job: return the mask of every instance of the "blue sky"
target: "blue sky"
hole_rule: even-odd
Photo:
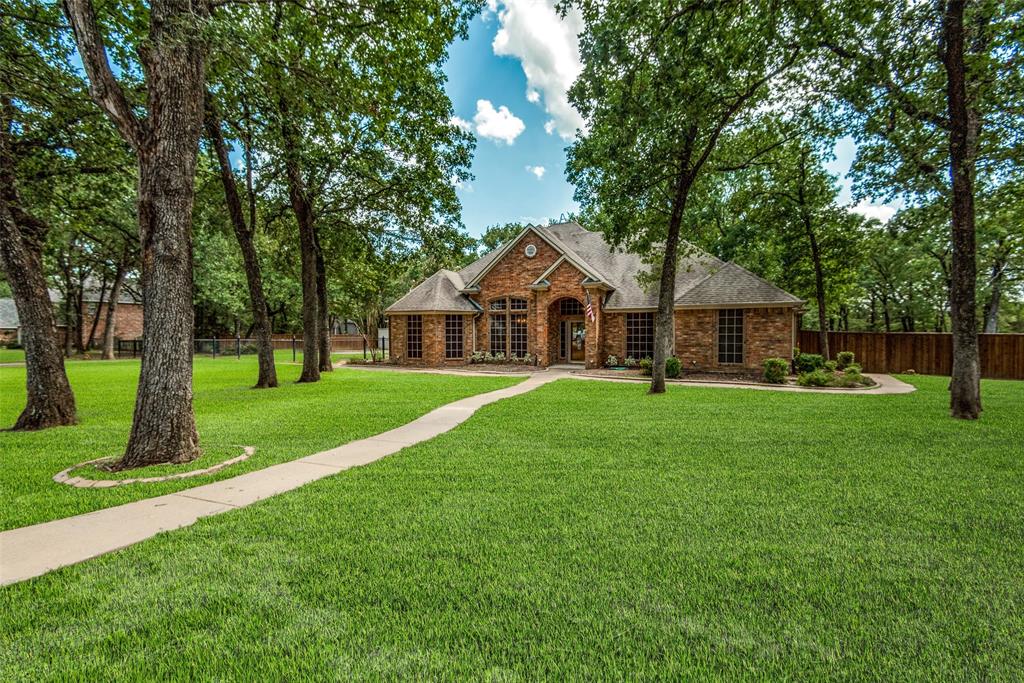
[[[470,234],[478,237],[487,226],[512,221],[543,222],[579,208],[573,199],[573,187],[565,180],[565,151],[578,116],[568,108],[565,91],[579,69],[574,37],[581,27],[577,19],[559,20],[551,8],[551,0],[491,0],[487,9],[471,23],[468,40],[453,43],[445,69],[448,79],[446,87],[459,122],[476,133],[477,145],[472,168],[474,179],[456,190],[462,203],[462,219]],[[857,149],[852,139],[846,137],[836,144],[836,158],[828,164],[829,170],[840,176],[843,189],[840,202],[850,203],[849,183],[844,179]],[[871,216],[887,219],[892,212],[891,206],[860,205],[857,210]]]

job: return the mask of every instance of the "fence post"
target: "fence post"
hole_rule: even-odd
[[[291,344],[293,355],[293,362],[296,362],[296,339],[294,333],[291,338]]]
[[[240,337],[241,336],[236,333],[236,359],[240,359]]]

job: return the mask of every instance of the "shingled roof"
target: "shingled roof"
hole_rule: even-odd
[[[575,222],[544,226],[531,226],[526,230],[532,230],[583,272],[586,280],[604,285],[610,290],[604,305],[606,311],[656,309],[658,301],[656,288],[645,289],[637,282],[637,275],[648,271],[649,267],[638,255],[615,249],[598,233],[587,231]],[[676,307],[712,307],[753,305],[762,306],[797,306],[803,301],[737,265],[725,262],[689,244],[685,244],[676,279]],[[452,312],[476,312],[481,309],[462,291],[472,287],[520,238],[522,234],[457,272],[442,270],[427,279],[387,309],[388,313],[423,311]]]

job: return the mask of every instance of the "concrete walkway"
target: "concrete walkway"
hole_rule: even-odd
[[[249,505],[257,501],[285,492],[352,467],[369,463],[450,430],[466,420],[479,408],[502,399],[522,394],[568,375],[560,372],[535,373],[518,385],[462,399],[440,407],[398,428],[312,455],[231,478],[169,494],[67,518],[7,531],[0,533],[0,585],[15,583],[131,545],[163,532],[191,525],[199,519]]]

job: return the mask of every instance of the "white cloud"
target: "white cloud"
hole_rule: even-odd
[[[474,118],[477,133],[483,137],[510,145],[526,129],[523,121],[510,112],[507,106],[502,105],[496,110],[489,100],[482,99],[477,101],[477,112]]]
[[[554,120],[549,120],[544,124],[544,129],[547,134],[550,135],[554,133],[556,128],[556,124]]]
[[[540,100],[540,93],[536,90],[531,88],[527,92],[526,97],[529,102],[534,103],[538,103]]]
[[[888,222],[898,210],[897,207],[887,204],[873,204],[867,201],[862,201],[850,208],[850,211],[857,213],[869,219],[877,219],[883,224]]]
[[[536,166],[526,165],[525,170],[535,175],[538,180],[542,179],[547,169],[543,166]]]
[[[453,116],[450,120],[450,124],[455,126],[461,130],[465,132],[469,132],[472,128],[472,124],[468,121],[457,116]]]
[[[563,139],[571,139],[578,129],[584,128],[584,120],[569,103],[566,93],[582,69],[578,44],[578,35],[583,29],[583,20],[578,10],[572,8],[563,20],[551,0],[503,0],[498,16],[500,27],[492,43],[494,54],[501,56],[511,56],[519,59],[527,79],[527,99],[533,103],[543,99],[545,111],[552,117],[553,126],[549,133],[556,130]]]

